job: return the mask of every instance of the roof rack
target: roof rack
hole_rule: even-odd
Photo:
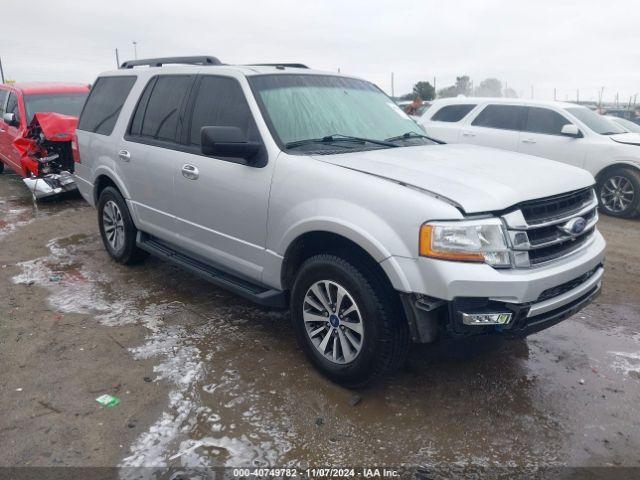
[[[137,66],[141,66],[160,67],[166,64],[183,64],[208,66],[219,65],[223,65],[218,58],[211,56],[186,56],[182,57],[168,57],[147,59],[133,60],[127,61],[121,64],[120,69],[131,69]]]
[[[275,67],[280,69],[289,68],[297,68],[308,69],[310,68],[306,65],[301,63],[259,63],[255,64],[248,64],[245,66],[262,66]]]

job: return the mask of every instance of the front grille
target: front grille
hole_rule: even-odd
[[[510,234],[516,267],[533,267],[543,265],[571,254],[587,244],[593,237],[597,220],[597,201],[593,189],[589,188],[567,194],[526,202],[518,205],[516,210],[512,210],[503,216]],[[586,221],[586,228],[577,234],[568,232],[563,229],[571,220],[580,217]]]
[[[544,199],[522,203],[520,208],[525,219],[529,225],[533,225],[546,222],[551,220],[570,216],[578,211],[590,202],[592,198],[592,189],[589,188],[570,193]]]

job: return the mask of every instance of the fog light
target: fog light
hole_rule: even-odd
[[[481,325],[506,325],[511,321],[512,313],[462,313],[463,324],[476,326]]]

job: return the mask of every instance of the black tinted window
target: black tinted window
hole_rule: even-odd
[[[139,121],[141,115],[143,115],[140,131],[141,136],[150,137],[157,140],[176,141],[182,105],[192,81],[192,76],[176,75],[158,76],[153,86],[147,86],[152,89],[147,102],[140,101],[134,115],[131,134],[135,134],[133,129]],[[144,108],[144,113],[138,112]]]
[[[571,123],[564,117],[555,111],[544,108],[533,107],[529,107],[528,110],[527,120],[525,130],[529,132],[547,134],[559,135],[563,126]]]
[[[232,126],[240,128],[248,137],[253,136],[253,119],[241,87],[235,79],[211,76],[203,76],[195,98],[190,131],[190,144],[199,146],[201,142],[201,127],[206,126]]]
[[[449,105],[443,107],[435,113],[431,119],[432,121],[451,122],[456,122],[460,120],[466,116],[476,105],[474,104],[462,104],[458,105]]]
[[[111,135],[121,110],[128,95],[136,80],[136,76],[120,76],[118,77],[102,77],[98,79],[92,88],[84,107],[79,122],[78,129],[100,134],[105,135]]]
[[[511,130],[521,130],[524,122],[524,118],[526,111],[525,107],[510,105],[488,105],[473,121],[471,125],[491,128]]]
[[[8,95],[8,91],[0,89],[0,114],[1,116],[4,112],[5,103]]]

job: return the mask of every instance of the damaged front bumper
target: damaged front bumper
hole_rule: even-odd
[[[39,177],[23,178],[24,183],[36,199],[41,199],[54,196],[71,191],[78,190],[72,175],[69,172],[63,171],[58,174],[50,174]]]
[[[585,307],[597,297],[601,291],[604,268],[601,263],[590,270],[566,283],[547,289],[534,302],[516,303],[500,301],[485,297],[457,297],[450,301],[441,300],[417,294],[401,294],[401,298],[410,329],[412,340],[418,343],[431,343],[441,336],[454,337],[499,334],[511,337],[524,337],[552,326],[570,317]]]

